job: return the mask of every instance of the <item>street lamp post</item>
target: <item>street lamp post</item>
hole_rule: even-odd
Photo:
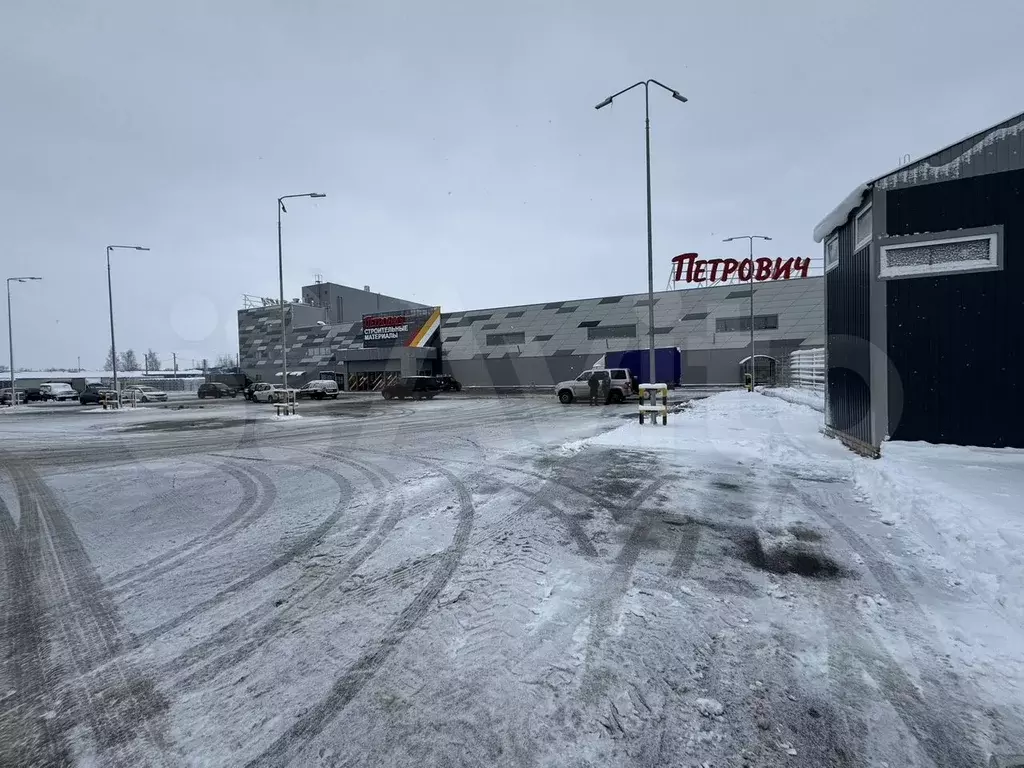
[[[754,306],[754,274],[753,243],[754,239],[759,239],[770,241],[772,238],[768,236],[758,235],[744,235],[725,238],[722,242],[729,242],[742,239],[748,239],[749,245],[749,258],[751,265],[750,290],[750,356],[751,392],[756,388],[755,373]]]
[[[111,354],[113,381],[113,387],[118,407],[120,407],[120,391],[118,386],[117,373],[117,358],[115,340],[112,292],[110,257],[111,251],[117,249],[141,251],[150,251],[148,247],[125,245],[108,245],[106,248],[106,255],[108,279],[108,297],[111,343]]]
[[[13,335],[11,301],[11,294],[10,290],[11,282],[17,282],[21,283],[31,281],[38,281],[43,279],[40,277],[11,277],[6,279],[7,285],[8,320],[9,332],[10,380],[10,387],[11,393],[10,406],[12,407],[17,404],[17,391],[15,381],[15,365],[13,355]]]
[[[653,247],[652,224],[651,179],[650,125],[649,112],[649,85],[654,84],[669,92],[673,98],[683,103],[687,102],[687,98],[683,96],[677,91],[653,79],[649,79],[634,84],[610,96],[594,107],[598,110],[611,104],[615,98],[635,88],[643,86],[645,93],[645,146],[646,168],[647,235],[648,257],[648,308],[649,330],[649,383],[656,383],[654,307],[653,286]]]
[[[287,212],[283,200],[298,198],[326,198],[326,193],[305,193],[301,194],[283,196],[278,198],[277,222],[280,300],[281,316],[282,366],[282,386],[288,391],[286,317],[283,281],[283,258],[282,235],[282,223],[281,214]]]

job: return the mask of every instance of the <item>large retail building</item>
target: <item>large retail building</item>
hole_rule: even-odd
[[[632,294],[442,313],[440,308],[324,281],[302,288],[302,297],[284,305],[289,383],[295,386],[330,371],[348,389],[378,388],[387,378],[402,375],[450,373],[468,386],[549,386],[600,363],[606,352],[648,348],[648,294]],[[751,301],[753,297],[754,346],[759,375],[781,374],[791,350],[823,346],[824,300],[822,277],[767,281],[659,292],[654,295],[654,328],[657,347],[676,347],[682,352],[682,384],[740,384],[750,355]],[[281,306],[272,300],[247,297],[246,306],[238,312],[240,366],[255,380],[281,382]]]

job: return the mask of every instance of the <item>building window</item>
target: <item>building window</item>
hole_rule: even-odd
[[[557,350],[552,354],[555,356],[570,356],[575,354],[575,350],[571,348],[561,349]]]
[[[533,342],[545,342],[549,341],[554,337],[551,335],[538,335],[534,337]]]
[[[872,236],[872,207],[869,203],[861,212],[857,214],[855,221],[855,241],[854,252],[858,251],[866,245],[870,243]]]
[[[752,291],[750,288],[745,290],[737,291],[732,291],[724,298],[728,299],[750,298]]]
[[[525,334],[522,332],[508,332],[506,333],[486,334],[486,345],[491,346],[496,346],[514,344],[525,344]]]
[[[578,328],[592,328],[597,327],[600,323],[600,321],[584,321],[578,324]]]
[[[637,338],[637,328],[636,324],[630,324],[628,325],[611,325],[588,328],[588,339],[593,340],[600,340],[618,338]]]
[[[452,336],[450,337],[444,338],[444,343],[454,343],[459,341],[462,337],[460,336]]]
[[[684,321],[703,320],[707,318],[708,314],[707,312],[697,312],[695,313],[688,313],[684,315],[680,320]]]
[[[487,323],[482,326],[482,330],[494,330],[499,327],[500,323]]]
[[[722,333],[729,332],[737,332],[744,331],[749,332],[751,328],[751,317],[748,315],[737,317],[722,317],[716,318],[716,332]],[[778,329],[778,315],[755,315],[753,319],[754,321],[754,330],[771,330]]]
[[[886,279],[995,270],[1002,269],[1001,238],[1001,226],[981,231],[960,230],[906,238],[893,238],[880,241],[879,250],[879,278]]]
[[[570,313],[575,312],[578,306],[563,306],[556,311],[556,314],[566,314]]]
[[[604,297],[599,301],[599,305],[612,304],[620,302],[623,296],[611,296],[609,297]]]
[[[651,305],[652,302],[649,299],[645,298],[639,300],[635,302],[634,307],[645,307]],[[653,304],[657,304],[660,299],[658,298],[653,299]]]
[[[507,319],[521,318],[524,314],[524,311],[513,311],[507,313],[506,318]]]
[[[827,272],[839,264],[839,243],[837,235],[826,241],[825,250],[825,271]]]
[[[670,334],[673,330],[673,326],[667,327],[655,327],[654,332],[656,335],[661,334]]]
[[[550,309],[557,309],[561,308],[564,302],[553,302],[544,305],[543,309],[547,310]]]

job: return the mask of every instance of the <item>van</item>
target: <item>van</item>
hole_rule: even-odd
[[[339,392],[339,388],[337,382],[329,379],[318,379],[308,383],[298,391],[297,396],[306,398],[317,399],[321,399],[328,398],[337,399]]]

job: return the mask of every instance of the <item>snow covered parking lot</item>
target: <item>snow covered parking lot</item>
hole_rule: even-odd
[[[862,460],[817,433],[821,414],[783,400],[736,392],[698,401],[664,427],[635,424],[635,407],[569,408],[528,398],[435,401],[388,407],[375,401],[279,421],[262,408],[9,418],[0,423],[3,671],[0,680],[0,764],[451,766],[982,766],[990,754],[1024,752],[1024,518],[1024,453],[889,443],[881,461]]]

